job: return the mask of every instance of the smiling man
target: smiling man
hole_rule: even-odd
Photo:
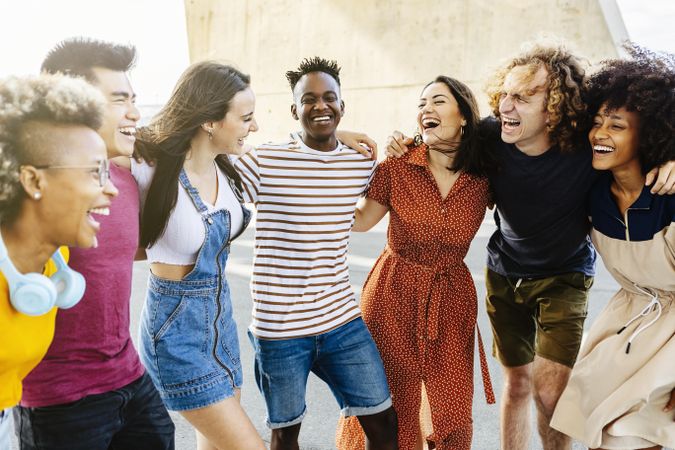
[[[113,201],[108,215],[96,216],[101,225],[97,249],[71,249],[70,266],[85,276],[87,287],[84,297],[78,305],[57,315],[54,341],[44,359],[26,379],[21,407],[15,409],[15,423],[21,450],[43,449],[48,450],[94,450],[117,449],[161,450],[174,448],[174,426],[154,386],[145,371],[130,337],[129,320],[132,266],[139,240],[139,197],[137,185],[129,172],[111,163],[109,169],[111,178],[120,193]],[[134,148],[136,125],[140,117],[135,104],[135,95],[127,74],[133,65],[136,53],[134,47],[78,38],[63,41],[51,50],[42,64],[42,71],[52,73],[60,72],[85,79],[102,92],[107,101],[103,122],[98,131],[106,145],[108,158],[131,155]]]
[[[272,430],[271,449],[297,449],[300,426],[306,411],[305,396],[307,379],[311,370],[329,385],[345,415],[358,417],[369,442],[369,448],[392,449],[397,447],[396,420],[381,359],[373,340],[362,319],[349,278],[346,256],[355,207],[373,171],[374,161],[338,141],[335,131],[345,111],[340,89],[339,68],[334,61],[313,58],[302,62],[298,69],[286,73],[293,92],[292,116],[302,125],[302,132],[292,134],[288,142],[261,146],[240,158],[235,165],[243,178],[246,200],[257,206],[254,268],[251,285],[254,308],[249,334],[256,352],[255,370],[258,386],[266,401],[268,413],[268,425]]]
[[[586,195],[595,179],[587,147],[573,140],[585,111],[581,95],[585,73],[581,61],[562,48],[536,47],[531,51],[516,58],[497,74],[489,94],[495,115],[501,121],[501,139],[493,145],[500,161],[500,171],[490,179],[497,208],[495,218],[498,228],[488,243],[487,308],[494,334],[494,352],[502,364],[506,376],[501,405],[501,449],[514,450],[527,449],[530,439],[530,400],[534,397],[537,413],[538,430],[545,450],[570,448],[569,438],[550,428],[548,424],[557,400],[565,386],[580,346],[586,312],[586,304],[594,273],[595,252],[588,238],[589,225],[586,215]]]

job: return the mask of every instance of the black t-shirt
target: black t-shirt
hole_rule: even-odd
[[[529,156],[521,152],[512,144],[507,144],[499,139],[492,144],[498,160],[499,170],[489,177],[497,208],[494,215],[498,230],[492,235],[488,244],[488,268],[504,276],[530,278],[544,277],[573,271],[593,275],[596,255],[588,236],[590,226],[587,215],[587,202],[589,190],[597,178],[597,173],[591,166],[592,152],[587,144],[572,153],[563,153],[555,146],[539,156]]]

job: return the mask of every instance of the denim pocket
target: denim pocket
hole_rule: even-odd
[[[214,369],[211,342],[212,314],[209,314],[209,298],[202,296],[185,296],[163,296],[159,298],[153,329],[154,348],[158,367],[158,375],[162,385],[166,387],[171,386],[187,387],[197,380],[207,378],[213,375]]]
[[[219,339],[224,352],[230,361],[229,367],[235,368],[240,366],[240,350],[236,324],[232,318],[227,319],[229,320],[222,320],[221,323],[222,324],[221,331],[223,334]]]
[[[153,323],[153,340],[156,342],[161,339],[185,307],[186,303],[185,297],[161,296],[156,303],[156,311]]]
[[[182,296],[164,296],[159,300],[154,321],[153,338],[157,346],[162,340],[169,345],[189,348],[193,351],[197,350],[203,354],[207,354],[212,318],[210,317],[208,305],[209,301],[207,297],[184,295]]]

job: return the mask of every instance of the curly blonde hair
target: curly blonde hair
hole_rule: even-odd
[[[499,118],[499,105],[503,90],[504,80],[513,67],[524,66],[528,68],[528,73],[532,78],[539,69],[543,68],[548,72],[545,102],[545,109],[549,116],[549,121],[547,127],[551,142],[557,144],[562,151],[571,151],[576,148],[579,140],[579,132],[583,130],[586,118],[586,105],[583,99],[587,62],[574,55],[561,44],[554,45],[550,44],[534,43],[525,51],[511,60],[497,71],[488,81],[486,92],[495,117]]]
[[[84,80],[61,75],[44,75],[21,77],[10,77],[0,81],[0,220],[11,220],[16,212],[24,196],[19,179],[21,165],[36,163],[35,159],[47,157],[41,153],[45,151],[40,145],[32,145],[31,140],[36,139],[27,130],[30,124],[81,125],[96,130],[101,127],[105,99],[99,91]]]

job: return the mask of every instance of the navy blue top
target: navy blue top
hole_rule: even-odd
[[[588,145],[571,153],[563,153],[555,146],[539,156],[528,156],[512,145],[499,140],[493,144],[500,168],[490,179],[496,205],[495,220],[498,227],[488,243],[488,268],[504,276],[523,278],[540,278],[570,272],[580,272],[590,276],[594,275],[595,252],[588,235],[590,227],[587,212],[587,202],[589,191],[597,178],[597,172],[591,167],[592,152]]]
[[[606,236],[614,239],[636,241],[647,241],[652,240],[654,236],[675,221],[675,195],[656,195],[650,193],[650,187],[645,186],[637,200],[626,211],[627,218],[623,217],[612,195],[610,190],[613,179],[611,172],[602,174],[593,187],[590,196],[590,213],[594,228]],[[628,228],[628,237],[626,232]]]

